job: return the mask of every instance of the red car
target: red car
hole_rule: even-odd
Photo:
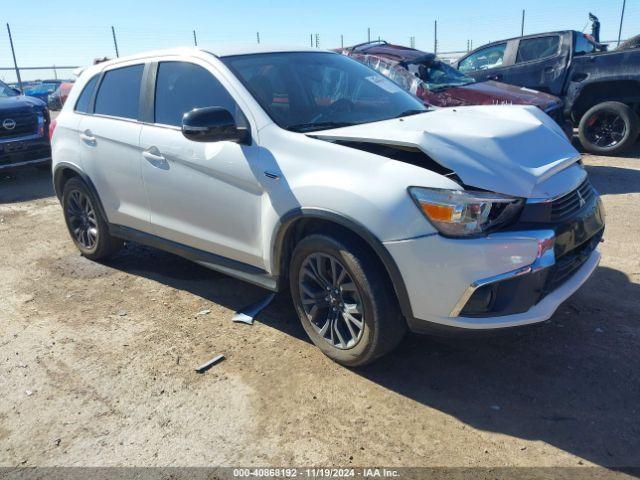
[[[568,137],[572,137],[572,129],[563,118],[562,113],[563,103],[559,98],[545,93],[530,89],[506,84],[491,80],[485,81],[477,81],[440,60],[433,54],[407,47],[390,44],[384,41],[375,41],[335,50],[338,52],[351,57],[375,69],[418,97],[426,104],[443,107],[470,105],[505,104],[533,105],[539,107],[561,125]]]

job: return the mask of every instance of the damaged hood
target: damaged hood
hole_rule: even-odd
[[[485,81],[436,91],[428,95],[428,100],[435,99],[435,104],[441,106],[484,105],[534,105],[545,111],[560,106],[561,102],[557,97],[541,92],[522,87],[491,81]]]
[[[442,109],[401,118],[335,129],[311,132],[307,136],[328,140],[338,140],[344,142],[358,142],[414,148],[419,149],[440,165],[455,172],[466,185],[510,195],[522,197],[540,196],[540,190],[537,186],[578,160],[580,156],[554,121],[534,106],[471,106]]]

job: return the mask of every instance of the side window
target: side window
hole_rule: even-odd
[[[181,126],[183,115],[195,108],[215,106],[224,107],[232,113],[238,123],[242,123],[242,117],[234,100],[223,86],[209,71],[198,65],[185,62],[161,62],[158,67],[155,97],[155,123],[176,126]]]
[[[458,69],[463,72],[481,70],[485,70],[498,67],[502,65],[507,43],[496,45],[481,50],[469,56],[460,62]]]
[[[107,71],[104,75],[102,82],[100,84],[95,103],[95,113],[100,114],[114,116],[123,118],[138,119],[140,89],[144,65],[141,64]]]
[[[560,37],[556,35],[552,36],[548,36],[521,40],[519,44],[516,63],[520,63],[547,58],[555,55],[558,51],[560,41]]]
[[[576,34],[576,43],[574,48],[574,52],[576,55],[593,53],[595,50],[595,45],[588,40],[583,34],[580,35]]]
[[[96,75],[90,79],[85,86],[78,99],[75,106],[75,112],[88,113],[89,109],[89,103],[91,99],[94,90],[99,77],[99,75]]]

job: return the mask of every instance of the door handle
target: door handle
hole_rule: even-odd
[[[161,155],[156,147],[151,147],[151,148],[142,152],[142,156],[150,163],[155,167],[160,168],[166,169],[168,167],[168,163],[165,157]]]
[[[91,134],[93,133],[89,130],[85,130],[85,131],[79,134],[80,139],[86,144],[91,146],[95,146],[96,144],[96,138]]]

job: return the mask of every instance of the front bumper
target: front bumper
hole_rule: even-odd
[[[519,225],[512,231],[505,231],[474,239],[451,239],[436,235],[384,243],[395,261],[405,282],[412,318],[407,318],[410,329],[417,332],[433,332],[443,327],[468,330],[483,330],[519,326],[546,320],[551,317],[560,304],[575,292],[590,276],[598,265],[600,255],[596,247],[602,236],[604,227],[604,216],[599,198],[595,197],[574,215],[559,222],[532,222],[530,217],[523,215],[528,221]],[[537,216],[540,205],[534,205],[529,211]]]
[[[0,143],[0,171],[10,169],[26,166],[43,164],[51,161],[51,147],[48,137],[36,134],[17,138],[3,139]]]

